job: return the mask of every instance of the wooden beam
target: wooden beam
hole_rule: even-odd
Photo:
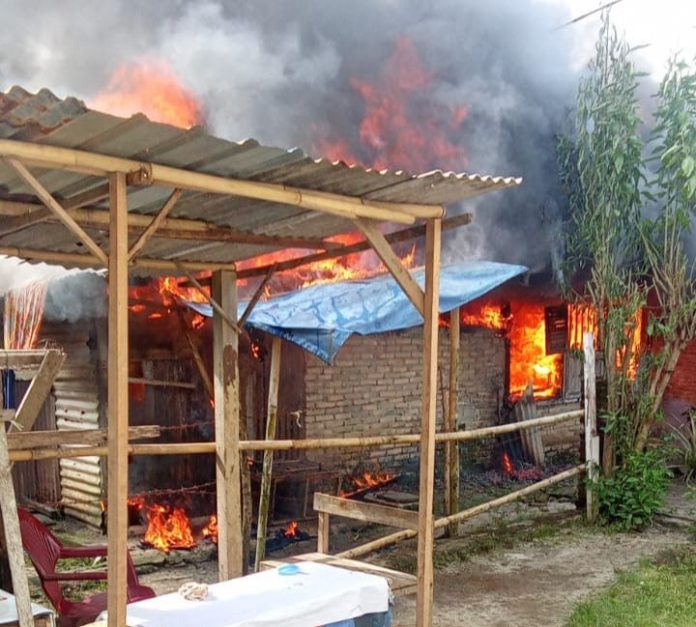
[[[218,534],[218,565],[220,581],[243,575],[245,557],[242,550],[243,544],[240,453],[239,445],[240,413],[238,357],[238,336],[220,313],[215,309],[213,322],[214,350],[215,431]],[[236,278],[233,272],[217,272],[213,274],[212,295],[223,311],[229,311],[235,318],[237,309]]]
[[[263,294],[265,288],[272,277],[274,272],[272,266],[263,279],[259,286],[258,286],[239,320],[239,326],[243,328],[251,313]]]
[[[159,185],[255,199],[285,204],[351,219],[362,217],[407,224],[412,224],[416,218],[444,218],[444,208],[440,205],[373,201],[359,198],[275,184],[236,179],[190,171],[172,167],[50,145],[3,139],[0,143],[0,155],[62,169],[103,175],[109,172],[122,172],[130,175],[129,180],[136,184]]]
[[[321,553],[328,554],[330,549],[330,516],[327,512],[318,511],[317,538],[317,550]]]
[[[7,436],[5,432],[4,425],[0,425],[0,509],[4,531],[4,537],[8,555],[13,590],[20,627],[33,627],[34,625],[29,588],[26,570],[17,509],[17,502],[11,472],[11,467],[7,445]]]
[[[273,456],[273,450],[266,450],[264,453],[257,524],[257,534],[254,572],[259,572],[261,563],[265,556],[265,549],[270,500],[272,474]],[[268,388],[267,415],[265,439],[269,441],[275,439],[278,408],[279,384],[282,342],[281,337],[273,336],[272,341],[270,371]]]
[[[65,360],[65,353],[61,350],[47,350],[37,373],[31,382],[17,410],[14,424],[10,425],[9,432],[19,429],[27,432],[31,430],[50,392],[56,377]]]
[[[127,548],[128,512],[127,508],[128,486],[128,428],[129,424],[128,355],[128,270],[127,199],[126,178],[123,173],[113,173],[109,178],[111,189],[110,199],[111,223],[109,240],[110,246],[108,281],[109,285],[108,340],[108,428],[107,495],[110,505],[108,509],[108,587],[107,591],[108,627],[119,627],[126,624],[127,582]]]
[[[71,267],[92,268],[101,267],[101,261],[95,256],[88,254],[70,253],[14,247],[0,246],[0,255],[4,255],[32,261],[58,264]],[[191,271],[222,270],[234,271],[236,264],[232,263],[185,261],[169,261],[160,259],[136,258],[131,267],[147,270],[153,270],[171,274],[180,272],[184,269]]]
[[[20,176],[34,191],[40,199],[60,220],[87,248],[104,266],[108,266],[108,259],[105,253],[99,246],[69,214],[21,162],[16,159],[9,158],[7,161],[17,172]]]
[[[133,260],[135,257],[161,225],[183,194],[183,189],[178,188],[173,191],[156,215],[131,247],[128,253],[129,262]]]
[[[459,370],[460,356],[460,336],[461,324],[460,317],[461,309],[458,307],[450,312],[450,327],[449,331],[450,345],[449,383],[448,408],[444,413],[445,417],[445,431],[456,432],[458,427]],[[460,470],[459,449],[459,443],[454,440],[445,444],[445,513],[449,515],[459,511]],[[448,536],[453,537],[458,535],[458,523],[453,523],[448,529]]]
[[[22,369],[32,369],[40,367],[46,354],[46,349],[31,349],[27,350],[21,349],[0,349],[0,365],[7,368],[15,370]]]
[[[401,262],[382,233],[374,222],[359,218],[355,223],[370,243],[374,251],[382,261],[419,313],[424,317],[424,292]]]
[[[208,394],[211,400],[215,399],[215,394],[213,384],[202,356],[194,338],[189,328],[182,310],[180,307],[176,308],[182,329],[190,348],[201,379]]]
[[[584,359],[584,407],[585,457],[587,477],[586,486],[586,517],[589,522],[595,522],[598,511],[598,504],[595,493],[595,483],[597,478],[600,462],[600,440],[597,428],[596,401],[596,383],[594,337],[592,333],[585,333],[583,337]]]
[[[238,278],[243,279],[265,275],[272,267],[277,272],[294,269],[308,264],[335,258],[372,249],[369,240],[364,240],[357,243],[326,252],[309,255],[273,264],[238,270]],[[425,231],[425,225],[420,225],[401,230],[385,235],[385,238],[390,244],[415,239],[424,235]],[[445,219],[442,223],[442,230],[448,230],[470,224],[472,220],[472,214],[467,213]]]
[[[441,246],[441,220],[428,220],[426,228],[425,269],[425,292],[423,354],[423,395],[420,450],[417,570],[418,586],[416,604],[416,627],[429,627],[432,623],[433,586],[433,545],[434,541],[433,510],[435,462],[435,440],[437,413],[437,376],[440,260]]]
[[[78,430],[53,430],[26,432],[14,432],[8,433],[8,446],[10,451],[37,449],[47,447],[53,447],[69,445],[100,446],[107,443],[107,429],[80,429]],[[147,425],[143,426],[129,427],[128,434],[129,440],[158,438],[161,432],[159,425]]]
[[[315,511],[343,517],[368,523],[373,523],[405,529],[417,530],[419,517],[418,513],[414,511],[348,499],[321,493],[314,493],[314,506]]]
[[[341,244],[319,238],[313,238],[265,235],[218,225],[201,220],[177,218],[165,218],[159,228],[157,237],[185,241],[215,241],[263,246],[270,246],[303,249],[333,250],[341,248]],[[0,215],[14,216],[15,220],[7,226],[6,232],[0,230],[0,237],[19,231],[41,222],[61,222],[50,210],[45,209],[43,205],[0,200]],[[64,205],[67,212],[81,227],[107,231],[109,226],[109,212],[98,208],[79,208],[69,209]],[[152,218],[148,215],[128,213],[129,233],[139,235],[150,225]]]
[[[196,389],[196,383],[164,380],[152,379],[137,377],[129,377],[128,383],[139,384],[156,387],[170,387],[194,390]]]

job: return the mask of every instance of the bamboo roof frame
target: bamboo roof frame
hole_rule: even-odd
[[[60,222],[88,249],[90,253],[71,253],[51,248],[35,249],[24,246],[0,246],[0,253],[35,261],[90,267],[109,267],[109,335],[108,378],[109,408],[107,446],[80,449],[81,456],[88,450],[108,458],[108,491],[113,503],[109,506],[108,627],[124,625],[126,616],[127,456],[136,449],[128,443],[128,269],[146,268],[163,272],[213,270],[213,298],[227,315],[215,311],[215,354],[216,444],[190,445],[185,452],[216,452],[217,463],[220,577],[225,578],[242,575],[240,496],[240,451],[255,444],[239,440],[239,407],[236,305],[236,263],[183,261],[140,255],[149,238],[165,231],[167,238],[196,239],[191,232],[198,229],[216,242],[245,235],[196,220],[172,220],[168,215],[185,190],[284,204],[344,219],[357,226],[367,236],[362,249],[373,248],[424,318],[423,408],[421,434],[414,436],[421,450],[418,526],[418,575],[417,626],[428,627],[432,620],[433,568],[432,557],[434,528],[432,511],[434,486],[436,393],[440,251],[444,205],[386,201],[278,184],[231,178],[156,163],[36,142],[0,139],[0,161],[10,164],[44,206],[18,198],[0,198],[0,215],[11,215],[15,221],[4,233],[45,222]],[[426,252],[426,288],[417,286],[390,247],[390,241],[375,226],[382,221],[412,225],[418,220],[425,220]],[[62,203],[47,190],[30,168],[53,173],[78,173],[106,179],[104,184]],[[129,187],[159,186],[170,190],[170,196],[153,217],[132,215],[127,208]],[[92,220],[109,234],[108,252],[84,229]],[[314,240],[312,244],[328,255],[338,256],[341,252],[328,242]],[[82,208],[88,203],[109,197],[109,210]],[[130,247],[128,237],[132,227],[140,228],[138,239]],[[158,446],[137,445],[139,453],[155,453]],[[302,239],[291,242],[279,237],[275,242],[279,246],[306,242]],[[17,459],[34,451],[12,451],[11,459]],[[68,448],[65,457],[77,453]]]

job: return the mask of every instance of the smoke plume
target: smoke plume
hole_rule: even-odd
[[[394,139],[379,135],[366,142],[362,125],[367,101],[356,85],[383,85],[396,73],[406,81],[420,68],[426,79],[404,105],[409,121],[421,121],[428,136],[443,132],[454,147],[446,161],[417,148],[419,166],[525,177],[522,188],[486,196],[456,210],[474,210],[476,224],[448,237],[446,259],[482,258],[524,263],[537,270],[548,266],[561,216],[554,140],[574,99],[577,82],[570,30],[556,28],[570,18],[565,9],[532,0],[427,0],[355,0],[349,3],[320,0],[266,0],[148,3],[120,0],[86,3],[75,0],[5,0],[1,35],[0,88],[17,83],[33,91],[46,86],[60,96],[75,95],[89,103],[107,84],[118,66],[149,58],[168,63],[185,86],[201,100],[210,132],[235,140],[253,136],[263,142],[283,146],[301,145],[313,152],[327,143],[326,133],[339,138],[344,149],[364,165],[378,164],[379,144]],[[419,68],[386,64],[405,37],[418,55]],[[411,153],[386,164],[392,169],[409,168]]]

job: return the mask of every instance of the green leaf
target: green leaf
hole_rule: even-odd
[[[693,157],[688,156],[683,159],[681,166],[681,170],[683,175],[688,178],[693,174],[696,163]]]

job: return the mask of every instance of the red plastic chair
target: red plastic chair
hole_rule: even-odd
[[[79,602],[75,602],[64,598],[60,583],[64,581],[82,581],[107,580],[106,571],[57,573],[56,566],[59,560],[74,558],[93,558],[107,555],[107,546],[65,547],[47,527],[26,510],[18,509],[23,546],[39,576],[43,590],[59,615],[61,627],[77,627],[94,621],[107,606],[107,592],[93,595]],[[155,597],[154,591],[150,588],[139,584],[137,575],[129,554],[127,560],[128,603]]]

